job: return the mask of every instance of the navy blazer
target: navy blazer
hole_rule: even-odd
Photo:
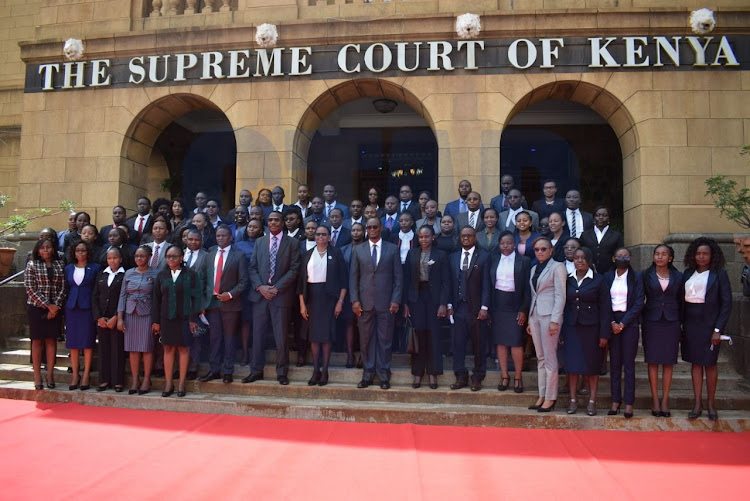
[[[437,305],[445,305],[449,302],[450,288],[450,279],[448,275],[448,255],[442,251],[433,246],[430,251],[430,261],[435,262],[428,266],[429,270],[429,281],[428,279],[431,303]],[[422,253],[421,247],[416,247],[409,250],[405,263],[403,295],[402,303],[416,303],[418,300],[420,276],[420,261]]]
[[[593,278],[585,278],[579,287],[576,277],[568,277],[564,320],[565,324],[572,326],[579,324],[585,326],[593,326],[599,324],[600,338],[609,340],[611,333],[611,298],[608,283],[601,274],[594,273]]]
[[[711,319],[715,329],[724,332],[727,323],[730,315],[732,304],[732,294],[730,281],[727,273],[724,269],[710,270],[706,290],[704,306],[704,318]],[[687,269],[683,275],[679,293],[680,297],[683,301],[682,305],[684,310],[684,304],[685,284],[691,276],[695,273],[695,269]]]
[[[328,295],[337,299],[340,297],[341,289],[348,289],[349,284],[348,269],[348,265],[339,249],[329,245],[327,249],[327,260],[325,290]],[[302,255],[297,290],[297,294],[302,294],[307,303],[308,298],[308,273],[307,268],[310,260],[314,252],[318,252],[316,248],[312,248]]]
[[[338,229],[338,233],[337,238],[335,245],[336,248],[340,248],[351,242],[351,234],[350,230],[341,225]],[[334,230],[331,226],[329,229],[332,235]],[[304,236],[304,231],[302,233]]]
[[[66,303],[66,309],[72,309],[77,306],[81,309],[92,309],[92,295],[95,283],[96,275],[102,267],[96,263],[88,263],[85,268],[85,273],[84,278],[80,285],[77,285],[74,280],[74,276],[75,264],[70,264],[66,266],[65,273],[66,286],[68,291],[68,297]]]
[[[515,288],[514,297],[514,307],[518,312],[529,313],[531,296],[530,275],[531,264],[528,258],[516,252],[514,262],[514,284]],[[490,289],[490,293],[493,297],[499,291],[495,288],[496,274],[501,258],[502,254],[498,252],[490,255],[490,263],[487,269],[487,278]],[[494,303],[494,297],[488,306],[491,308]]]
[[[643,309],[645,297],[644,286],[642,277],[640,273],[637,273],[629,266],[627,278],[627,303],[626,312],[621,321],[623,325],[628,326],[632,324],[639,325],[640,321],[641,313]],[[616,270],[614,269],[604,274],[605,279],[610,289],[615,279]]]
[[[466,279],[467,289],[465,296],[470,312],[474,315],[478,314],[482,306],[490,307],[490,292],[489,282],[487,278],[487,268],[489,265],[490,254],[476,246],[470,262]],[[462,258],[464,250],[460,249],[449,256],[449,274],[451,282],[450,293],[451,302],[455,310],[459,303],[459,289],[461,270]]]
[[[665,291],[662,290],[655,268],[651,267],[642,271],[641,274],[646,301],[642,313],[643,321],[658,321],[663,317],[666,321],[675,322],[681,320],[682,303],[685,295],[681,293],[681,287],[683,274],[676,269],[670,267],[669,274],[669,283]]]

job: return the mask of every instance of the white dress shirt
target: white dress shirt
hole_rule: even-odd
[[[410,230],[410,231],[406,233],[399,231],[399,246],[401,262],[403,264],[405,263],[407,255],[411,247],[411,242],[414,237],[414,232]]]
[[[511,208],[508,209],[508,215],[505,223],[506,227],[515,226],[515,221],[516,215],[524,210],[523,207],[519,207],[519,208],[514,210]]]
[[[379,264],[380,258],[381,260],[382,250],[382,239],[377,240],[379,241],[373,243],[371,240],[368,240],[369,248],[369,252],[370,256],[372,255],[372,251],[373,247],[377,247],[376,254],[376,264]]]
[[[566,221],[567,225],[572,237],[579,238],[584,229],[582,215],[580,209],[573,211],[570,209],[566,209]],[[573,230],[572,219],[574,216],[576,219],[576,235],[573,234]]]
[[[695,272],[685,283],[685,301],[689,303],[698,304],[705,303],[705,297],[710,270],[707,270],[703,272]]]
[[[577,277],[576,271],[575,270],[571,273],[568,275],[576,279],[578,286],[580,286],[583,281],[587,278],[589,278],[593,279],[593,271],[590,267],[589,269],[586,273],[583,278],[579,280]]]
[[[515,292],[514,273],[515,257],[517,253],[514,252],[507,256],[503,255],[502,254],[497,267],[495,277],[495,289],[507,292]]]
[[[625,312],[627,311],[627,305],[628,283],[627,285],[628,269],[622,275],[618,276],[619,275],[615,272],[614,280],[610,289],[612,307],[612,311]]]
[[[597,226],[594,226],[594,231],[597,239],[597,243],[601,243],[601,242],[609,227],[609,225],[607,225],[607,226],[600,230]]]
[[[322,257],[316,249],[312,254],[307,266],[308,279],[307,280],[308,283],[325,283],[327,276],[327,250]]]
[[[114,271],[109,267],[107,267],[103,272],[108,274],[107,283],[109,288],[114,280],[117,273],[124,273],[125,271],[123,267],[119,267],[118,269]]]
[[[173,270],[170,269],[171,276],[174,284],[175,284],[182,270],[180,269],[182,268],[177,268],[179,269]]]
[[[467,211],[467,221],[471,226],[472,215],[474,215],[474,224],[472,228],[476,229],[477,226],[481,216],[479,210],[473,211],[468,210],[470,211]]]

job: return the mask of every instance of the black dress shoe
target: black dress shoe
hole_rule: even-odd
[[[167,397],[171,396],[174,392],[174,387],[167,391],[163,391],[161,395],[161,396],[166,398]]]
[[[138,390],[136,389],[129,389],[128,392],[129,395],[133,395],[138,393]]]
[[[361,388],[367,388],[373,382],[363,379],[357,384],[357,388],[363,389]]]
[[[81,391],[88,391],[86,390],[90,389],[90,385],[81,385],[80,388]]]
[[[471,391],[474,392],[479,391],[482,389],[482,385],[481,382],[477,381],[472,381],[470,387]]]
[[[619,403],[617,409],[610,409],[607,413],[607,415],[613,416],[614,415],[618,415],[620,411],[620,408]]]
[[[671,417],[671,412],[669,411],[662,411],[659,413],[660,417],[664,417],[669,418]]]
[[[177,396],[180,397],[182,397],[186,396],[186,391],[184,390],[180,390],[177,392]]]
[[[541,407],[541,405],[533,404],[528,407],[528,410],[536,410],[538,411]]]
[[[223,377],[223,383],[232,383],[233,381],[233,376],[230,374],[225,374]]]
[[[634,413],[632,412],[624,412],[623,414],[626,419],[629,419],[633,417],[634,415]]]
[[[348,368],[353,368],[355,364],[354,356],[352,355],[350,358],[348,355],[345,367]]]
[[[263,380],[263,374],[261,373],[251,373],[246,377],[241,380],[242,383],[251,383],[256,381]]]
[[[138,395],[142,395],[147,394],[151,391],[151,388],[149,388],[144,390],[140,389],[137,391]]]
[[[114,388],[115,392],[123,392],[123,386],[117,385]]]
[[[214,380],[219,379],[222,377],[220,373],[216,372],[209,372],[200,378],[201,383],[202,382],[206,382]]]
[[[660,417],[662,415],[661,411],[651,409],[651,415],[654,417]]]
[[[321,372],[316,370],[315,370],[312,375],[308,382],[308,386],[313,386],[317,385],[320,380],[321,376]]]
[[[287,376],[283,375],[277,377],[277,381],[282,385],[289,385],[289,380]]]
[[[713,411],[709,410],[708,412],[708,416],[709,420],[716,421],[718,418],[718,414],[715,410]]]
[[[110,389],[110,385],[108,382],[107,384],[101,385],[97,387],[97,391],[100,392],[107,390],[109,387]]]
[[[469,383],[465,380],[456,380],[456,382],[450,385],[450,389],[453,390],[458,390],[463,388],[467,386],[468,384]]]
[[[551,412],[555,409],[556,403],[556,399],[550,407],[545,407],[541,406],[540,405],[536,412],[543,413],[547,413]]]
[[[696,419],[701,416],[702,412],[702,410],[697,410],[699,411],[690,411],[688,415],[688,419]]]
[[[412,384],[412,388],[417,389],[421,387],[422,377],[415,377],[413,382]]]
[[[186,376],[187,380],[192,380],[190,381],[197,379],[197,371],[188,371]]]
[[[391,387],[389,381],[382,381],[380,384],[380,388],[384,390],[390,389]]]
[[[430,376],[429,379],[429,387],[432,389],[438,389],[437,376]]]

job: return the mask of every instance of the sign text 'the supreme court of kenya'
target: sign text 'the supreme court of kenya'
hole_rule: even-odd
[[[136,56],[129,58],[96,59],[74,62],[48,62],[27,65],[25,92],[32,92],[109,87],[122,87],[144,85],[188,85],[258,79],[301,78],[343,78],[359,76],[381,76],[426,75],[442,72],[516,73],[521,71],[538,72],[641,71],[738,69],[750,62],[750,37],[714,36],[624,36],[618,37],[564,38],[531,38],[527,39],[405,42],[361,44],[355,43],[337,46],[298,47],[266,49],[262,48]]]

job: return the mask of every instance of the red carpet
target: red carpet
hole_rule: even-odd
[[[92,407],[69,404],[39,404],[27,401],[0,400],[0,488],[5,499],[147,499],[338,500],[466,499],[658,499],[748,499],[741,494],[750,476],[750,433],[625,432],[467,428],[283,420]]]

